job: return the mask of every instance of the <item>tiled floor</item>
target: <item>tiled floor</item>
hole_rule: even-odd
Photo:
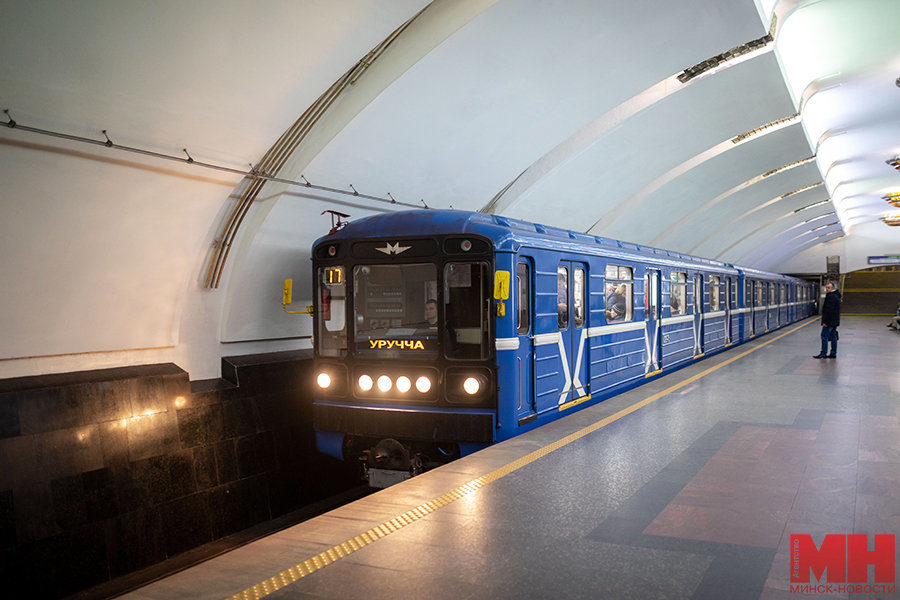
[[[815,360],[820,336],[815,322],[662,397],[632,413],[550,452],[420,517],[404,522],[393,532],[271,593],[268,598],[717,598],[807,598],[789,590],[789,535],[811,534],[818,544],[827,533],[900,534],[900,335],[884,327],[883,318],[847,317],[842,324],[838,360]],[[231,552],[132,593],[134,599],[223,598],[235,594],[462,485],[789,331],[791,326],[546,426]],[[900,598],[899,592],[858,595],[862,598]]]

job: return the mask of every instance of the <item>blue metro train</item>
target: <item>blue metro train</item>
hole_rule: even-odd
[[[521,433],[762,334],[812,315],[816,311],[814,285],[802,280],[664,250],[486,214],[449,210],[420,210],[366,217],[316,241],[312,252],[315,302],[315,388],[313,414],[318,450],[347,460],[362,459],[370,471],[416,472]]]

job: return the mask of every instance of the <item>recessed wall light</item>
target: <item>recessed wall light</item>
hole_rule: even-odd
[[[773,42],[773,35],[769,32],[767,35],[730,49],[726,51],[687,68],[676,77],[680,82],[685,83],[698,76],[717,67],[723,63],[762,48]]]

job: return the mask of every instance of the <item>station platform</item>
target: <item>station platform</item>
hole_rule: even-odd
[[[825,534],[900,534],[900,334],[888,328],[884,317],[845,317],[842,321],[837,359],[813,359],[819,348],[819,321],[815,317],[761,337],[535,430],[234,550],[126,595],[138,600],[186,598],[330,598],[341,599],[454,598],[691,598],[772,599],[809,597],[790,590],[790,534],[809,534],[820,544]],[[852,595],[861,598],[898,598],[895,592]]]

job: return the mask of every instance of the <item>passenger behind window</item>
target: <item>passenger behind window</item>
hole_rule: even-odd
[[[607,287],[606,310],[605,308],[607,322],[621,321],[625,319],[626,311],[626,296],[627,290],[625,284],[619,284],[609,283]]]
[[[671,314],[675,315],[681,313],[681,306],[678,294],[673,291],[670,295],[670,300]]]

